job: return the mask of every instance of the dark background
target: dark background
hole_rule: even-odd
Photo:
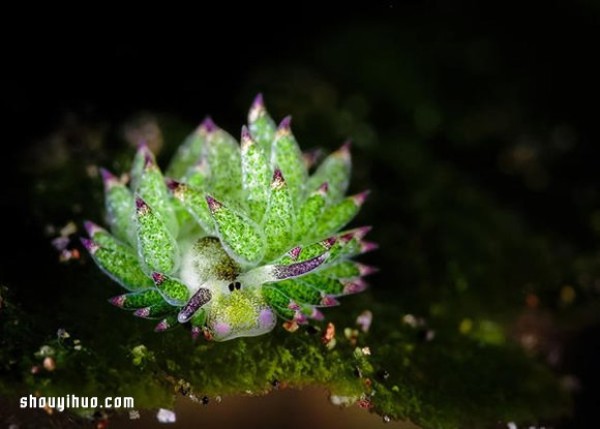
[[[598,131],[595,127],[598,67],[595,57],[599,10],[595,2],[548,2],[542,7],[494,1],[484,6],[443,2],[393,1],[362,9],[357,7],[278,9],[273,18],[254,18],[252,6],[235,7],[240,15],[248,14],[247,19],[234,19],[227,11],[208,8],[199,13],[184,9],[177,10],[146,7],[132,13],[120,9],[94,8],[86,12],[70,9],[71,18],[59,13],[45,16],[43,10],[8,14],[9,25],[4,29],[2,100],[8,109],[7,126],[10,138],[7,150],[15,153],[57,128],[67,113],[74,112],[88,119],[122,121],[141,109],[171,113],[193,124],[209,113],[234,130],[253,95],[263,87],[276,92],[292,85],[294,67],[334,86],[340,99],[356,93],[368,96],[370,107],[367,120],[378,130],[404,131],[414,128],[414,111],[424,99],[443,112],[442,128],[479,109],[504,109],[514,114],[495,136],[482,133],[469,143],[453,141],[451,128],[425,134],[437,156],[458,164],[507,203],[516,205],[537,221],[564,232],[590,246],[589,232],[580,226],[586,221],[569,198],[599,185],[595,167]],[[509,143],[500,138],[515,138],[519,132],[540,134],[556,125],[569,127],[577,144],[559,163],[549,163],[553,173],[561,176],[533,194],[512,178],[498,177],[497,154]]]
[[[231,10],[192,9],[166,10],[144,6],[132,13],[108,6],[66,11],[36,9],[7,13],[2,34],[2,77],[0,88],[4,114],[2,212],[9,217],[3,248],[2,281],[15,282],[47,250],[40,250],[39,219],[32,217],[33,149],[39,158],[40,142],[59,127],[69,128],[70,121],[119,124],[141,110],[175,116],[193,125],[208,113],[234,135],[255,92],[263,91],[277,118],[291,112],[299,119],[299,141],[332,149],[348,135],[354,135],[358,165],[352,183],[366,183],[376,190],[374,206],[365,216],[375,224],[397,225],[400,239],[420,225],[413,212],[404,209],[401,195],[411,183],[400,179],[393,166],[382,161],[403,140],[420,141],[428,156],[460,173],[461,179],[492,198],[500,207],[517,213],[529,228],[580,254],[591,253],[598,247],[599,164],[598,95],[598,50],[600,10],[596,2],[580,1],[530,5],[490,2],[484,7],[471,4],[424,2],[382,2],[363,9],[346,5],[326,10],[319,6],[280,5],[272,18],[252,16],[253,6],[231,6]],[[575,416],[561,427],[579,427],[591,419],[598,403],[598,319],[566,337],[566,353],[561,371],[575,374],[585,388],[576,396]],[[397,265],[389,251],[380,264],[381,298],[391,283],[416,281],[420,271]],[[319,121],[329,111],[349,111],[353,123]],[[445,257],[441,251],[426,262],[433,283],[437,279],[436,266]],[[30,292],[20,291],[23,300],[35,299]],[[376,199],[378,195],[393,197],[386,202]],[[41,268],[28,276],[44,275]]]

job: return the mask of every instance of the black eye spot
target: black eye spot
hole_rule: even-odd
[[[231,283],[228,285],[229,291],[233,292],[232,291],[234,290],[234,285],[235,284]]]
[[[241,288],[241,283],[239,282],[235,282],[235,288],[238,290],[242,289]]]

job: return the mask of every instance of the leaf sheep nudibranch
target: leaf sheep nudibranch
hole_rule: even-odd
[[[128,185],[107,170],[100,169],[104,184],[109,231],[91,222],[84,223],[89,236],[81,240],[99,268],[128,292],[108,300],[114,305],[133,312],[136,317],[159,320],[155,331],[163,331],[182,323],[190,326],[195,337],[202,332],[206,338],[218,341],[263,334],[272,330],[278,317],[293,323],[302,324],[325,317],[317,308],[339,305],[338,297],[363,291],[367,285],[362,278],[376,270],[350,259],[354,256],[372,250],[377,245],[363,240],[369,226],[339,232],[356,215],[369,192],[345,197],[349,181],[351,164],[349,143],[331,154],[310,174],[314,156],[302,153],[291,130],[291,117],[286,117],[276,127],[259,94],[251,106],[247,126],[242,127],[240,143],[208,118],[183,142],[173,158],[164,176],[147,145],[140,145],[133,162]]]

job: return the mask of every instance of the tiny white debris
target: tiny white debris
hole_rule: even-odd
[[[47,236],[51,236],[56,234],[56,228],[55,226],[51,224],[47,224],[44,228],[44,232]]]
[[[140,414],[138,410],[130,410],[129,412],[129,416],[130,420],[136,420],[140,418]]]
[[[333,350],[335,347],[337,343],[336,339],[334,338],[333,337],[330,341],[325,344],[325,347],[329,350]]]
[[[425,340],[428,341],[432,341],[435,337],[435,331],[430,329],[429,328],[426,332],[425,336]]]
[[[356,397],[347,396],[331,395],[329,399],[332,404],[338,406],[350,406],[354,404],[359,399]]]
[[[507,429],[518,429],[518,426],[513,422],[508,422],[507,425]]]
[[[37,353],[39,357],[41,357],[54,356],[55,352],[55,350],[51,347],[47,345],[42,345]]]
[[[172,423],[176,422],[176,415],[173,411],[161,408],[158,412],[156,418],[157,416],[157,420],[161,423]]]
[[[70,335],[64,328],[60,328],[57,332],[57,336],[59,340],[69,338],[70,336]]]
[[[59,251],[62,251],[66,249],[70,242],[69,238],[64,236],[60,236],[51,240],[51,243],[54,248]]]
[[[99,176],[99,169],[97,165],[96,165],[91,164],[86,166],[86,173],[90,178],[94,178]]]
[[[60,233],[61,237],[68,237],[68,236],[76,233],[77,231],[77,226],[73,221],[69,221],[65,226],[61,228]]]
[[[417,321],[415,317],[411,314],[406,314],[403,318],[403,323],[404,323],[412,327],[416,327],[417,325]]]
[[[372,322],[373,316],[372,312],[368,310],[364,310],[358,317],[357,316],[356,323],[364,333],[368,332],[370,328]]]

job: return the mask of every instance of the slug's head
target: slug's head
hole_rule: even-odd
[[[233,282],[228,284],[228,290],[213,297],[208,314],[206,325],[208,335],[214,340],[223,341],[244,336],[255,336],[264,334],[272,330],[276,323],[276,315],[263,299],[260,291],[255,288],[244,288],[240,282]]]
[[[179,314],[179,322],[184,323],[191,320],[193,325],[196,318],[202,318],[205,335],[216,341],[223,341],[239,337],[261,335],[273,329],[276,322],[276,315],[265,300],[261,290],[261,285],[247,282],[241,272],[241,267],[225,251],[217,237],[206,236],[199,239],[185,251],[182,264],[181,277],[190,289],[191,297]]]

